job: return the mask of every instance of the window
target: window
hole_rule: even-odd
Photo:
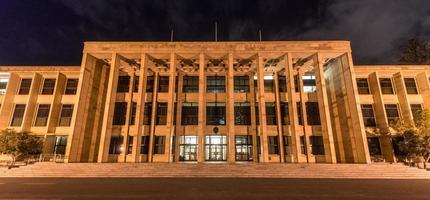
[[[161,76],[159,77],[158,88],[158,92],[163,93],[167,93],[169,90],[169,77],[167,76]]]
[[[291,145],[291,136],[283,136],[284,149],[284,153],[285,155],[289,155],[292,154],[291,151],[290,147]]]
[[[287,92],[287,88],[286,77],[284,76],[278,76],[278,80],[279,92]]]
[[[373,109],[373,105],[371,104],[362,104],[361,107],[363,118],[364,123],[365,127],[376,127],[376,122]]]
[[[123,141],[123,136],[112,136],[110,142],[109,150],[109,154],[120,154],[121,152],[121,148]]]
[[[300,87],[298,75],[294,75],[294,83],[295,91],[296,93],[300,92],[300,89],[299,91]]]
[[[259,122],[259,107],[257,102],[255,108],[255,113],[256,125],[257,125],[261,124]]]
[[[234,91],[238,93],[246,93],[250,91],[249,81],[249,77],[247,76],[234,76]]]
[[[407,94],[418,94],[418,91],[415,80],[414,78],[404,78],[404,82],[406,87]]]
[[[320,118],[320,116],[318,102],[306,102],[306,106],[307,120],[308,125],[321,125]]]
[[[210,93],[224,93],[225,91],[225,76],[207,76],[207,92]]]
[[[139,90],[139,76],[135,76],[134,78],[133,87],[133,92],[138,92]]]
[[[78,83],[78,79],[67,79],[66,83],[65,94],[68,95],[75,95],[77,93]]]
[[[358,78],[356,79],[358,91],[359,94],[370,94],[369,84],[368,83],[368,79],[366,78]]]
[[[137,104],[136,102],[132,102],[132,105],[130,114],[130,118],[129,125],[133,125],[135,124],[136,114]]]
[[[315,155],[324,155],[324,148],[323,137],[321,136],[310,136],[310,141],[312,150],[312,154]]]
[[[288,103],[286,102],[282,102],[280,103],[280,107],[281,111],[280,109],[281,119],[282,125],[289,125],[290,123],[288,107]]]
[[[380,81],[380,85],[382,94],[394,94],[394,92],[391,79],[389,78],[380,78],[379,81]]]
[[[25,95],[29,94],[32,81],[32,79],[23,79],[22,78],[21,83],[18,93],[20,95]]]
[[[235,125],[251,125],[251,117],[250,104],[245,102],[243,103],[235,103],[234,107],[234,111],[235,115],[234,114],[235,120]]]
[[[420,113],[423,109],[422,110],[422,105],[420,104],[410,104],[411,111],[413,115],[414,116],[415,116]]]
[[[67,140],[67,136],[57,136],[55,137],[55,141],[54,152],[52,153],[57,154],[64,155],[66,150]]]
[[[146,104],[145,102],[144,113],[144,125],[149,125],[151,124],[152,112],[152,102],[147,102]]]
[[[300,102],[296,102],[297,108],[297,113],[298,123],[299,125],[303,125],[303,116],[302,107]]]
[[[399,113],[398,111],[397,104],[385,104],[386,115],[389,123],[390,124],[394,123],[399,117]]]
[[[377,137],[368,137],[367,140],[368,144],[369,152],[371,156],[375,156],[382,155],[381,149],[380,147],[379,138]]]
[[[307,154],[307,148],[305,136],[300,136],[300,146],[301,154]]]
[[[113,125],[125,125],[126,118],[127,106],[127,102],[115,102],[114,114],[113,121]]]
[[[41,92],[42,95],[50,95],[54,93],[55,83],[56,83],[56,79],[44,79],[43,86]]]
[[[164,154],[165,150],[165,136],[155,136],[154,139],[154,152],[152,153],[157,154]]]
[[[0,95],[3,94],[7,93],[6,92],[7,85],[9,80],[8,78],[0,78]]]
[[[179,152],[180,150],[179,156],[179,160],[182,161],[197,161],[197,149],[198,143],[197,136],[180,136],[179,139]]]
[[[167,123],[167,103],[157,103],[156,121],[156,125],[166,125]]]
[[[181,124],[184,125],[198,125],[198,110],[199,110],[197,102],[184,102],[182,105],[182,109]]]
[[[267,92],[274,92],[274,83],[273,78],[271,75],[270,78],[266,78],[265,76],[264,83],[264,91]]]
[[[63,104],[62,107],[61,114],[60,112],[59,126],[61,127],[65,127],[70,126],[73,112],[74,106],[75,105],[69,104]]]
[[[184,76],[183,79],[183,92],[186,93],[198,93],[199,91],[199,77],[197,76]]]
[[[124,93],[129,92],[130,78],[130,76],[120,76],[118,77],[118,81],[117,92],[120,93]]]
[[[265,107],[266,105],[266,121],[267,125],[277,125],[276,108],[275,103],[270,103],[266,102]]]
[[[252,161],[252,136],[250,135],[246,135],[242,136],[236,136],[235,139],[236,157],[236,161]]]
[[[148,154],[149,150],[149,146],[150,138],[149,136],[141,136],[141,141],[140,154]]]
[[[153,92],[154,88],[154,76],[147,76],[147,79],[146,92]]]
[[[303,86],[303,91],[306,93],[311,93],[316,91],[316,79],[315,75],[311,74],[312,75],[304,75],[302,76]]]
[[[46,126],[47,124],[48,119],[50,110],[50,105],[48,104],[39,104],[37,113],[35,121],[34,126]]]
[[[278,137],[279,136],[268,136],[269,144],[268,143],[269,147],[269,154],[279,154]]]
[[[26,105],[24,104],[18,104],[14,106],[16,107],[15,108],[12,119],[11,124],[12,127],[17,127],[21,126],[22,123]]]
[[[206,121],[207,125],[225,125],[226,123],[226,110],[225,103],[207,103],[206,108]]]
[[[127,152],[127,154],[132,154],[133,147],[133,143],[134,137],[132,136],[128,136]]]

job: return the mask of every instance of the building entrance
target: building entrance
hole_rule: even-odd
[[[180,139],[180,151],[179,160],[182,161],[197,161],[197,136],[181,136]]]
[[[205,145],[205,160],[208,161],[226,161],[226,151],[227,145],[226,136],[206,136]]]

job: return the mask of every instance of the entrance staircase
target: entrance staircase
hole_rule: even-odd
[[[368,164],[265,164],[261,163],[219,164],[171,163],[53,163],[44,162],[22,167],[10,169],[4,168],[0,168],[0,177],[210,177],[241,178],[249,177],[258,178],[340,178],[363,179],[430,179],[430,172],[425,170],[405,166],[402,164],[390,164],[386,163]]]

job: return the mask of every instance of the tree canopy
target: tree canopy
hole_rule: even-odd
[[[399,61],[402,64],[430,64],[430,47],[429,42],[423,39],[416,37],[408,40],[401,45],[401,53]]]
[[[21,156],[39,154],[42,152],[43,144],[43,140],[39,137],[29,135],[27,132],[21,132],[23,131],[18,132],[12,129],[6,129],[1,131],[0,132],[0,153],[4,154],[8,154],[12,156],[13,162]]]

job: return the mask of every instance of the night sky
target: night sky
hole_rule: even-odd
[[[218,22],[218,41],[258,41],[258,29],[262,30],[263,41],[282,40],[351,40],[355,64],[396,64],[399,56],[399,44],[406,39],[417,36],[429,39],[430,33],[430,0],[296,0],[188,0],[56,0],[0,0],[0,65],[80,65],[83,41],[169,41],[171,28],[175,33],[174,41],[214,41],[214,21]]]

